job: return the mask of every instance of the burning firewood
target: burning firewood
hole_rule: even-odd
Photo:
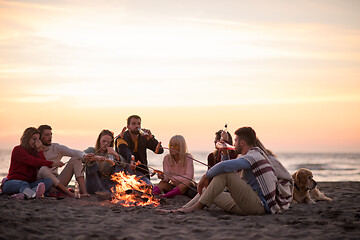
[[[136,206],[142,206],[151,205],[156,207],[160,204],[159,200],[155,198],[152,194],[152,190],[151,186],[146,185],[146,183],[138,179],[141,179],[135,175],[127,175],[123,172],[112,174],[111,178],[116,184],[112,193],[113,197],[111,202],[120,204],[125,207]]]

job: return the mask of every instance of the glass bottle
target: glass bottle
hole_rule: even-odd
[[[79,199],[80,198],[80,194],[79,185],[77,181],[75,181],[75,191],[74,189],[75,198]]]
[[[142,130],[144,129],[139,128],[138,127],[139,134],[143,136],[147,136],[149,134],[146,132]]]

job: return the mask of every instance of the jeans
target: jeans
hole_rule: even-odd
[[[10,194],[21,193],[27,188],[31,188],[29,189],[36,188],[39,183],[42,182],[44,183],[45,187],[45,192],[49,191],[51,188],[53,184],[52,180],[48,178],[44,178],[46,179],[42,179],[35,182],[30,183],[25,181],[19,180],[8,180],[4,183],[2,188],[3,192],[3,193]]]

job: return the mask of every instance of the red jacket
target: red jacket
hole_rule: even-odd
[[[23,147],[19,145],[19,146],[14,147],[11,157],[11,161],[8,175],[7,176],[8,180],[20,180],[30,182],[35,182],[37,179],[37,175],[38,169],[42,166],[51,166],[53,162],[47,161],[42,151],[40,152],[35,151],[29,152]]]

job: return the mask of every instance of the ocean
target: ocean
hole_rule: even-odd
[[[360,153],[277,153],[278,158],[291,174],[300,168],[309,168],[313,173],[315,181],[326,182],[349,181],[360,181]],[[0,177],[1,179],[7,175],[11,156],[11,149],[0,150]],[[148,158],[149,166],[162,171],[162,160],[165,154],[157,155],[150,151],[148,151]],[[207,167],[194,161],[195,175],[196,181],[199,181],[201,177],[206,171]],[[210,152],[192,152],[194,158],[199,161],[207,164],[207,156]],[[157,183],[159,181],[156,176],[156,175],[150,179],[153,183]],[[64,157],[63,162],[67,161],[70,158]]]

